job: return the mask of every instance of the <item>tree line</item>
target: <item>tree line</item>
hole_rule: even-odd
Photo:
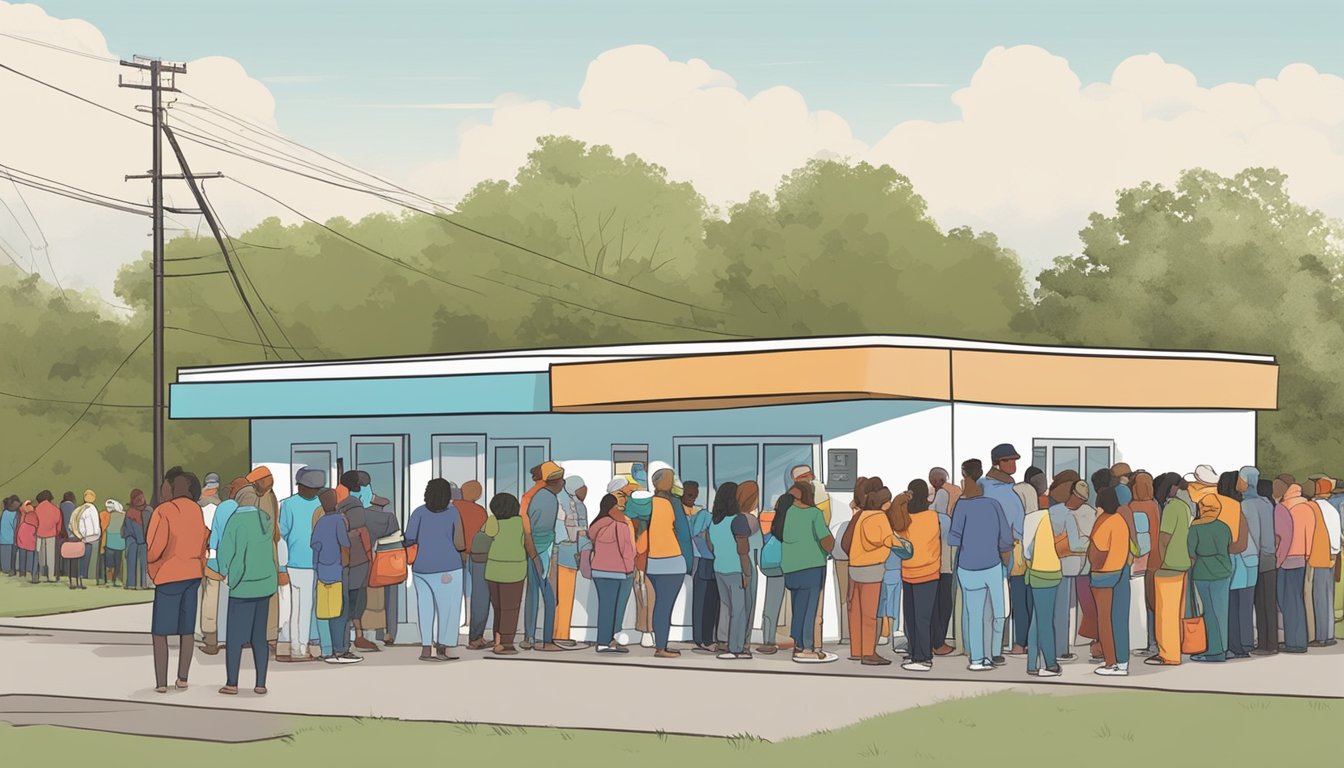
[[[1148,184],[1118,192],[1115,210],[1093,213],[1080,233],[1080,247],[1029,280],[1018,258],[991,233],[940,227],[909,180],[891,167],[818,160],[791,172],[777,188],[720,211],[687,183],[673,181],[655,164],[565,137],[546,137],[511,181],[483,181],[447,216],[410,212],[287,226],[272,218],[237,236],[234,257],[257,319],[248,316],[227,273],[171,278],[166,287],[167,369],[281,359],[326,359],[613,343],[869,333],[940,335],[1001,341],[1228,351],[1277,355],[1281,365],[1280,410],[1259,417],[1260,462],[1272,470],[1304,473],[1344,467],[1339,424],[1344,422],[1344,340],[1339,226],[1290,199],[1282,172],[1256,168],[1227,177],[1196,168],[1171,185]],[[91,487],[111,496],[147,485],[150,465],[150,282],[149,256],[123,267],[114,292],[133,312],[122,318],[95,295],[63,291],[12,266],[0,267],[0,321],[6,330],[0,385],[0,480],[25,471],[4,490]],[[246,463],[247,426],[239,422],[169,422],[169,462],[214,469]],[[224,270],[215,241],[187,234],[167,243],[169,275]]]

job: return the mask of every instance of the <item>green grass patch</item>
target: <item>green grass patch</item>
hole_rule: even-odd
[[[408,761],[427,755],[437,762],[513,765],[580,766],[631,764],[654,767],[769,764],[773,768],[863,765],[921,765],[1022,764],[1037,756],[1051,765],[1066,755],[1093,768],[1142,765],[1155,754],[1199,765],[1305,764],[1322,756],[1321,734],[1332,733],[1344,714],[1344,701],[1189,694],[1111,692],[1063,696],[1005,693],[944,702],[868,720],[844,729],[772,743],[745,735],[728,738],[686,737],[657,732],[644,734],[459,723],[431,724],[360,718],[295,718],[290,735],[269,741],[232,745],[77,731],[52,727],[0,728],[0,739],[9,754],[59,754],[69,762],[115,757],[115,765],[182,764],[201,766],[275,765],[287,760],[310,764],[385,764],[389,758]],[[1217,723],[1215,737],[1207,729]]]
[[[153,590],[130,591],[119,587],[107,587],[96,585],[91,578],[86,580],[87,590],[70,590],[65,579],[55,583],[42,582],[34,585],[28,579],[0,575],[0,617],[26,617],[62,613],[110,606],[151,602],[153,598]]]

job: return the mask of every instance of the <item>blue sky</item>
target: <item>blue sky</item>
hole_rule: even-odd
[[[452,2],[424,0],[236,0],[212,5],[163,1],[45,0],[38,3],[52,16],[84,18],[100,28],[117,54],[152,54],[175,60],[222,54],[238,60],[275,93],[280,125],[300,140],[383,166],[403,165],[409,148],[451,145],[462,120],[488,118],[487,112],[375,109],[366,105],[491,101],[504,92],[573,105],[589,61],[605,50],[633,43],[653,44],[675,60],[701,58],[732,75],[747,94],[781,83],[801,91],[812,108],[833,110],[848,120],[858,138],[873,143],[897,122],[914,118],[940,120],[956,116],[950,94],[967,81],[992,46],[1032,43],[1066,58],[1085,82],[1104,79],[1126,56],[1153,51],[1195,73],[1202,85],[1272,76],[1289,63],[1306,61],[1322,72],[1344,73],[1344,1],[1266,2],[1179,0],[978,2],[941,0],[869,2],[707,1],[655,2],[576,0],[564,4],[507,0]]]

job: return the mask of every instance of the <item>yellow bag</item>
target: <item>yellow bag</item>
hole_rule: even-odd
[[[1012,558],[1012,564],[1010,568],[1010,576],[1016,577],[1025,575],[1027,568],[1027,564],[1025,559],[1023,543],[1020,541],[1015,541],[1013,545]]]
[[[343,589],[341,583],[326,584],[318,582],[316,593],[316,615],[318,619],[323,620],[335,619],[341,615],[343,608]]]

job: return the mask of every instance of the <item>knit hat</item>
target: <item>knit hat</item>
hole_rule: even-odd
[[[305,466],[296,473],[296,483],[307,488],[320,489],[324,488],[326,484],[326,472],[320,469],[309,466]]]
[[[254,469],[246,475],[246,479],[251,483],[255,483],[263,479],[272,477],[272,474],[268,467],[263,465]]]
[[[1319,497],[1327,497],[1331,495],[1336,485],[1333,479],[1327,477],[1323,477],[1316,480],[1315,487],[1315,495]]]
[[[568,494],[575,496],[580,488],[583,488],[586,484],[582,477],[576,475],[566,478],[565,484],[565,488]]]
[[[220,478],[218,474],[212,472],[205,475],[202,486],[203,490],[207,490],[220,487]]]
[[[610,495],[623,490],[630,485],[629,480],[625,477],[619,476],[613,478],[608,484],[605,491]]]

